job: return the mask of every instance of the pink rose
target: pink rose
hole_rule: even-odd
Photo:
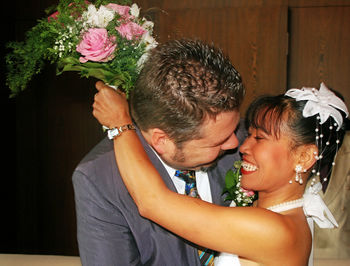
[[[91,28],[85,33],[81,42],[77,46],[76,50],[84,56],[79,59],[82,64],[88,61],[102,62],[106,62],[114,58],[113,52],[115,51],[116,45],[114,42],[116,37],[109,37],[106,29],[98,28]]]
[[[132,22],[130,22],[126,23],[121,25],[122,26],[116,27],[116,29],[122,37],[123,37],[129,40],[132,40],[133,38],[138,39],[144,34],[147,32],[146,30],[136,23]]]
[[[254,195],[256,193],[253,191],[247,190],[241,187],[242,191],[246,196],[250,197]]]
[[[59,12],[57,11],[55,12],[48,17],[48,21],[49,23],[52,19],[57,20],[58,18],[57,17],[59,14]]]
[[[106,5],[106,7],[111,9],[118,13],[121,17],[127,20],[131,17],[129,13],[130,9],[130,7],[128,6],[124,6],[112,3]]]
[[[57,20],[58,18],[59,12],[57,11],[55,12],[48,17],[48,20],[49,22],[53,20],[51,19]],[[71,3],[67,6],[72,7],[73,10],[76,10],[75,3]],[[80,17],[80,14],[75,13],[77,12],[72,12],[72,15],[78,15],[76,16]],[[86,5],[88,5],[91,3],[88,1],[84,1]],[[80,6],[83,7],[85,6]]]

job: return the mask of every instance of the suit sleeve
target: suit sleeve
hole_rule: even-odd
[[[89,178],[80,171],[75,171],[73,175],[73,184],[74,186],[77,217],[77,232],[80,256],[84,266],[94,265],[141,265],[139,252],[134,239],[126,222],[120,210],[111,203]]]

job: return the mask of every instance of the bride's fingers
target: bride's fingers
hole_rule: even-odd
[[[105,86],[106,86],[104,82],[100,81],[97,81],[95,84],[96,89],[99,91]]]
[[[122,91],[117,88],[115,89],[107,85],[101,81],[97,81],[95,85],[95,86],[98,91],[99,92],[95,94],[95,100],[99,93],[106,94],[108,94],[107,95],[113,91],[113,93],[115,93],[121,96],[123,97],[121,98],[126,98],[126,94]]]
[[[118,92],[119,93],[124,93],[117,88],[114,88],[108,85],[101,81],[97,81],[95,84],[96,89],[99,91],[101,91],[103,89],[110,89]]]
[[[124,98],[126,98],[126,93],[120,90],[117,90],[120,95]]]

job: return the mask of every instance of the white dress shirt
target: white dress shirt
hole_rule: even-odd
[[[201,171],[196,171],[196,183],[197,189],[201,199],[208,202],[212,203],[212,199],[210,187],[209,178],[207,172]],[[185,192],[185,181],[175,175],[176,169],[173,168],[168,165],[160,158],[158,154],[154,151],[157,156],[164,166],[172,180],[179,194],[184,194]]]

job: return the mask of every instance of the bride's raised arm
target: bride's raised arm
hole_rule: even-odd
[[[173,192],[167,188],[159,174],[150,161],[135,131],[129,130],[124,132],[119,136],[114,138],[114,147],[117,164],[125,184],[136,204],[141,215],[155,222],[182,237],[201,246],[222,252],[233,253],[245,258],[270,265],[268,259],[276,259],[276,255],[282,258],[293,255],[293,250],[296,250],[295,232],[291,220],[287,217],[259,208],[238,207],[232,208],[219,206]],[[101,124],[111,127],[120,126],[131,123],[125,96],[120,93],[116,93],[100,82],[97,86],[99,93],[95,96],[94,115]]]

